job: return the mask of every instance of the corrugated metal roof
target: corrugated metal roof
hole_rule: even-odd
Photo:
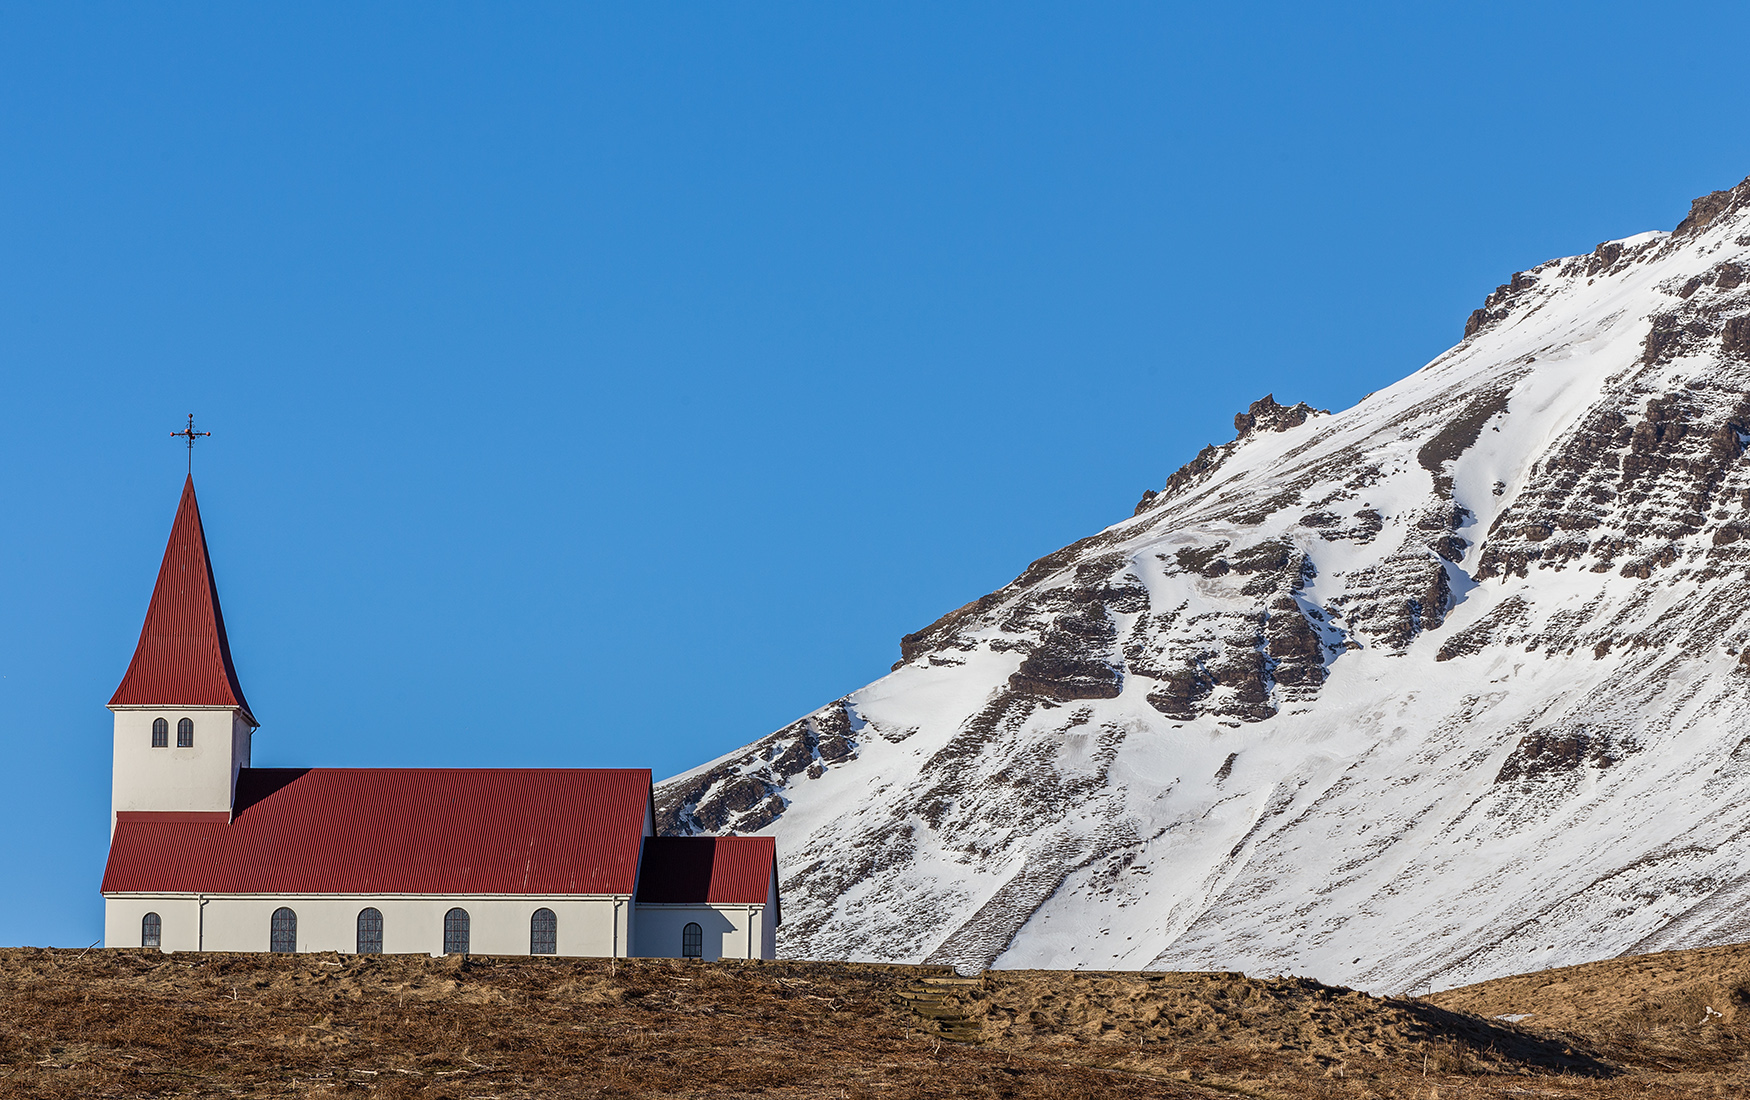
[[[108,892],[515,894],[629,894],[633,891],[651,786],[649,769],[245,769],[239,777],[235,818],[228,824],[206,815],[119,814],[101,890]]]
[[[191,475],[185,485],[136,651],[109,705],[184,706],[236,706],[254,723],[233,666]]]
[[[644,859],[636,901],[660,904],[714,903],[735,904],[764,904],[776,875],[775,841],[772,837],[652,837],[644,839]]]

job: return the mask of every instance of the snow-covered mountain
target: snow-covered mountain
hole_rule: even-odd
[[[1516,274],[1468,319],[1463,342],[1404,380],[1335,415],[1264,398],[1236,419],[1237,439],[1202,451],[1120,523],[1038,560],[1013,582],[905,638],[892,674],[741,750],[659,787],[663,828],[775,833],[785,886],[781,952],[789,956],[950,962],[961,966],[1285,970],[1379,990],[1449,985],[1620,953],[1750,939],[1750,405],[1750,182],[1701,198],[1673,233],[1646,232]]]

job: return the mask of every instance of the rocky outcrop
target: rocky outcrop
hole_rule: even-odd
[[[1673,231],[1673,237],[1680,238],[1693,236],[1710,226],[1750,206],[1750,177],[1733,188],[1714,192],[1693,200],[1689,214]]]
[[[792,782],[819,779],[829,768],[856,759],[856,742],[851,715],[843,699],[752,744],[734,758],[660,786],[655,800],[657,835],[727,834],[757,832],[779,819],[788,803],[785,793]]]
[[[1721,349],[1724,353],[1732,355],[1750,355],[1750,315],[1727,319],[1722,326],[1722,334]]]
[[[1486,425],[1507,411],[1510,389],[1502,387],[1479,394],[1471,400],[1417,450],[1417,462],[1434,477],[1437,498],[1450,499],[1452,487],[1448,467],[1474,445]]]
[[[1280,432],[1301,426],[1312,415],[1323,410],[1315,410],[1302,401],[1291,407],[1285,407],[1277,403],[1271,393],[1250,405],[1246,412],[1236,415],[1234,422],[1237,437],[1242,439],[1252,432]]]
[[[1487,615],[1470,627],[1453,633],[1446,637],[1436,652],[1434,660],[1441,662],[1477,654],[1494,647],[1514,644],[1513,628],[1526,623],[1530,607],[1522,596],[1512,596],[1503,600]]]
[[[1708,546],[1722,527],[1732,525],[1750,490],[1741,462],[1750,420],[1750,365],[1722,363],[1723,372],[1715,383],[1648,395],[1644,385],[1625,385],[1624,398],[1645,400],[1636,416],[1614,401],[1597,408],[1540,463],[1540,476],[1494,519],[1475,572],[1478,579],[1526,575],[1530,569],[1584,568],[1596,572],[1617,571],[1643,579],[1689,558],[1684,548],[1699,536]]]
[[[1207,480],[1249,435],[1256,433],[1276,433],[1299,427],[1312,417],[1329,415],[1328,411],[1315,409],[1303,402],[1290,406],[1283,406],[1276,402],[1273,395],[1268,394],[1234,417],[1236,439],[1228,444],[1206,446],[1190,461],[1170,475],[1162,489],[1145,491],[1132,515],[1139,515],[1162,503],[1173,499],[1192,487]]]
[[[1584,767],[1603,769],[1618,763],[1638,748],[1632,738],[1613,731],[1576,725],[1560,728],[1535,730],[1523,736],[1499,769],[1494,781],[1498,784],[1537,780],[1552,776],[1566,776]]]
[[[1533,271],[1514,273],[1508,282],[1499,286],[1486,297],[1484,304],[1469,315],[1464,325],[1463,334],[1467,339],[1504,319],[1528,296],[1524,293],[1538,284],[1543,267]],[[1612,242],[1599,245],[1592,258],[1592,266],[1599,270],[1608,269],[1621,255],[1622,245]]]
[[[1112,698],[1119,696],[1123,680],[1123,665],[1114,652],[1117,635],[1116,627],[1102,603],[1092,602],[1057,617],[1009,680],[1011,690],[1063,702],[1081,699]]]

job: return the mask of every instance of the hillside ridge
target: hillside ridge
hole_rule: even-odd
[[[1334,414],[1265,397],[1235,418],[1235,439],[1203,449],[1114,525],[1036,560],[1011,583],[906,636],[890,674],[727,756],[658,785],[660,829],[776,834],[786,892],[782,954],[1002,967],[1290,970],[1382,992],[1461,983],[1607,954],[1750,939],[1750,740],[1750,605],[1750,181],[1697,199],[1675,231],[1637,234],[1513,274],[1467,319],[1462,342],[1398,382]]]
[[[1299,977],[1255,978],[1232,972],[1185,973],[994,971],[962,979],[939,967],[749,960],[698,961],[408,955],[163,953],[152,950],[0,949],[0,1095],[55,1098],[188,1096],[531,1097],[791,1097],[812,1100],[898,1096],[935,1098],[1184,1097],[1349,1098],[1487,1094],[1665,1098],[1743,1093],[1750,1080],[1740,1028],[1750,945],[1722,951],[1623,959],[1418,998],[1379,998]],[[1606,987],[1633,1010],[1544,1015],[1580,988]],[[1704,980],[1726,1016],[1690,1001]],[[1499,1003],[1514,1006],[1516,1019],[1494,1018]]]

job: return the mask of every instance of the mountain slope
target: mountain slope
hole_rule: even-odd
[[[1464,341],[1408,378],[1336,415],[1264,399],[1236,418],[1237,439],[1203,451],[1120,523],[1037,561],[1012,583],[905,638],[893,673],[754,744],[659,787],[664,829],[761,831],[778,835],[786,893],[781,949],[788,956],[947,962],[962,966],[1288,970],[1375,989],[1455,984],[1612,954],[1750,938],[1750,464],[1750,182],[1700,199],[1674,233],[1645,233],[1514,275],[1468,320]]]

